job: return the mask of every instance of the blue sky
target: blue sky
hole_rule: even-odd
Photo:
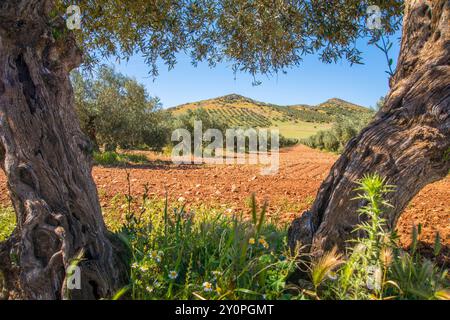
[[[342,61],[335,64],[325,64],[319,61],[317,56],[307,56],[299,67],[289,69],[287,74],[280,74],[268,78],[262,75],[257,79],[263,82],[258,86],[252,86],[252,78],[249,74],[239,73],[235,77],[229,64],[223,63],[211,69],[206,63],[193,67],[188,56],[178,55],[178,64],[169,72],[166,65],[160,64],[159,75],[155,80],[148,75],[149,67],[144,63],[144,59],[138,55],[134,56],[127,62],[104,62],[115,66],[117,70],[136,79],[145,86],[150,94],[160,98],[164,108],[170,107],[185,103],[212,98],[228,94],[235,93],[260,101],[282,105],[299,104],[308,104],[315,105],[335,97],[368,107],[375,105],[377,100],[388,92],[388,75],[384,72],[387,68],[386,59],[382,51],[371,45],[367,45],[367,39],[360,39],[356,45],[363,53],[363,59],[364,65],[350,65],[347,61]],[[398,36],[390,37],[394,44],[390,54],[396,65],[399,49],[399,43]]]

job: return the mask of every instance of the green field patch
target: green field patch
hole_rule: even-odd
[[[296,139],[302,139],[307,138],[314,135],[318,132],[322,130],[327,130],[331,128],[333,124],[327,123],[315,123],[299,121],[297,122],[287,122],[275,121],[271,127],[272,128],[279,128],[281,134],[287,138]]]

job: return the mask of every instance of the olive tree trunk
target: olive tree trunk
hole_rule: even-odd
[[[0,276],[9,296],[30,299],[93,299],[110,296],[127,281],[127,270],[123,255],[119,253],[124,247],[108,233],[103,220],[96,190],[91,174],[90,143],[81,132],[74,109],[74,100],[68,72],[80,64],[81,55],[70,32],[61,18],[50,19],[49,15],[53,7],[53,1],[33,0],[2,0],[0,4],[0,164],[7,177],[9,193],[17,216],[17,226],[11,238],[0,245]],[[68,288],[66,284],[68,265],[82,252],[83,258],[79,264],[81,289],[68,290],[78,285],[76,278],[70,280],[73,286]]]
[[[405,2],[405,7],[401,51],[396,72],[390,80],[391,90],[382,109],[378,113],[374,121],[369,125],[355,138],[350,141],[321,186],[311,209],[292,222],[289,232],[289,241],[292,248],[299,242],[305,245],[312,244],[311,250],[319,253],[337,246],[341,249],[345,247],[346,241],[356,236],[352,231],[360,219],[357,210],[364,204],[360,201],[352,200],[355,196],[356,181],[368,173],[376,173],[386,178],[388,183],[396,186],[396,192],[388,194],[387,199],[394,207],[384,212],[391,228],[394,228],[399,216],[410,201],[425,185],[441,179],[449,173],[450,163],[450,0],[411,0]]]

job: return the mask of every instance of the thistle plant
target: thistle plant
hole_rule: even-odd
[[[375,174],[365,176],[358,184],[358,195],[355,199],[365,203],[359,210],[361,221],[355,229],[359,236],[354,242],[348,253],[348,259],[339,270],[337,274],[337,281],[331,285],[334,295],[340,299],[391,299],[395,298],[420,299],[449,299],[449,279],[447,270],[438,268],[433,262],[424,258],[419,254],[418,243],[421,231],[421,225],[413,228],[410,253],[403,250],[396,242],[397,238],[394,231],[389,230],[388,222],[383,216],[386,210],[391,206],[385,199],[385,195],[395,190],[393,186],[386,184],[386,180]],[[434,246],[436,255],[440,249],[440,239],[438,234]]]

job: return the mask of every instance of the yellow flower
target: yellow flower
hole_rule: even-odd
[[[161,260],[160,254],[156,251],[152,251],[150,255],[151,258],[157,262],[160,262]]]
[[[268,249],[269,245],[265,239],[264,238],[260,238],[259,241],[260,244],[266,249]]]
[[[203,290],[206,292],[211,292],[212,290],[212,284],[209,282],[204,282],[203,285]]]
[[[250,238],[248,242],[250,245],[254,245],[255,243],[255,239],[254,238]]]
[[[145,265],[144,265],[140,267],[140,270],[143,272],[147,272],[148,271],[148,267]]]

